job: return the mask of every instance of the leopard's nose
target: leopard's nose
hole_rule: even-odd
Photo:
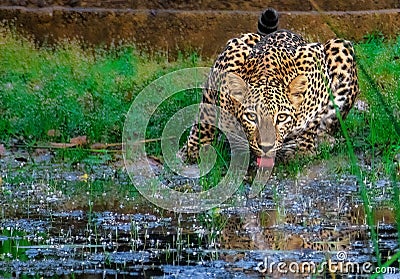
[[[261,150],[265,153],[268,153],[272,148],[273,150],[274,144],[263,144],[265,145],[260,145]]]

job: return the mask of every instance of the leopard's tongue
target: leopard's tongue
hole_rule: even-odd
[[[257,165],[258,167],[269,168],[273,168],[274,164],[274,157],[257,157]]]

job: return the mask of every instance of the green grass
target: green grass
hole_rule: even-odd
[[[370,158],[372,168],[378,172],[382,172],[390,176],[395,171],[393,163],[396,155],[400,153],[400,113],[400,82],[399,78],[400,74],[400,37],[396,40],[387,42],[382,38],[378,37],[369,38],[365,43],[356,45],[356,52],[358,56],[360,88],[361,90],[361,98],[367,102],[369,106],[368,112],[358,114],[354,112],[349,118],[348,123],[349,128],[353,141],[353,146],[366,153]],[[383,162],[383,166],[378,163]]]
[[[2,93],[0,100],[0,142],[7,143],[15,139],[25,147],[46,146],[50,142],[68,142],[71,138],[86,135],[89,143],[120,143],[125,116],[137,94],[150,83],[165,74],[182,68],[211,65],[210,60],[202,61],[195,53],[181,54],[172,61],[162,54],[151,56],[138,52],[131,44],[115,46],[106,49],[101,47],[95,48],[87,47],[76,41],[62,41],[58,45],[38,48],[32,40],[21,36],[6,28],[1,28],[0,33],[0,89]],[[201,90],[194,89],[177,93],[162,104],[152,116],[146,131],[146,139],[159,139],[166,123],[179,109],[201,101]],[[77,164],[92,156],[90,150],[80,149],[57,151],[57,157],[71,164]],[[160,141],[146,143],[147,152],[158,156],[161,154]],[[211,182],[203,181],[204,187],[219,180],[221,171],[215,170],[219,175],[211,176]],[[49,131],[55,131],[56,136],[49,135]],[[188,131],[182,136],[181,142],[186,138]]]
[[[184,56],[171,63],[165,56],[151,57],[138,53],[132,45],[125,45],[115,46],[107,49],[83,47],[80,43],[73,41],[60,42],[57,46],[37,48],[33,41],[20,36],[5,28],[0,28],[0,89],[1,93],[0,106],[0,112],[2,116],[0,120],[0,141],[6,141],[12,138],[17,138],[26,143],[51,140],[60,141],[67,141],[73,137],[85,135],[89,138],[90,142],[120,142],[124,118],[134,98],[149,82],[166,73],[181,68],[197,66],[199,63],[196,55]],[[49,139],[48,130],[54,130],[58,131],[58,137]]]

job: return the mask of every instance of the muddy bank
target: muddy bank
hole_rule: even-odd
[[[122,40],[134,42],[140,49],[152,52],[162,51],[174,54],[178,51],[197,50],[202,56],[213,56],[221,50],[227,40],[242,33],[255,32],[259,11],[190,11],[168,10],[137,10],[89,8],[91,9],[58,7],[46,8],[0,7],[0,17],[4,23],[15,25],[18,31],[24,32],[34,36],[39,43],[52,43],[63,38],[78,38],[89,44],[108,44]],[[400,10],[393,10],[330,12],[319,13],[314,11],[308,12],[280,12],[280,28],[289,29],[301,34],[312,41],[324,41],[337,35],[355,41],[362,40],[366,34],[379,31],[386,36],[395,36],[400,33]]]

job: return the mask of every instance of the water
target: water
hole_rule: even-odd
[[[374,268],[376,259],[365,218],[362,202],[359,198],[356,178],[348,174],[332,174],[328,164],[316,164],[294,178],[283,178],[272,175],[261,195],[253,199],[247,199],[244,191],[240,191],[228,201],[216,209],[201,214],[181,214],[165,211],[151,205],[133,190],[126,173],[117,170],[122,165],[118,154],[93,162],[66,164],[47,151],[29,153],[18,150],[7,154],[1,160],[1,174],[2,178],[0,194],[1,211],[0,230],[0,275],[7,277],[35,276],[52,277],[73,276],[77,278],[116,278],[122,276],[142,278],[257,278],[265,276],[272,278],[309,278],[311,273],[317,274],[316,278],[332,278],[328,271],[317,268],[329,263],[336,269],[336,278],[348,278],[348,273],[354,274],[354,278],[370,278],[361,271],[345,270],[342,263],[348,263],[361,268],[367,262]],[[383,203],[391,198],[391,181],[384,179],[366,183],[375,192],[373,198],[375,222],[378,228],[379,247],[383,260],[399,251],[395,213],[388,203]],[[285,266],[285,270],[278,270],[278,265]],[[289,267],[297,272],[287,272]],[[385,278],[395,278],[387,274]],[[389,271],[398,273],[398,269]]]

